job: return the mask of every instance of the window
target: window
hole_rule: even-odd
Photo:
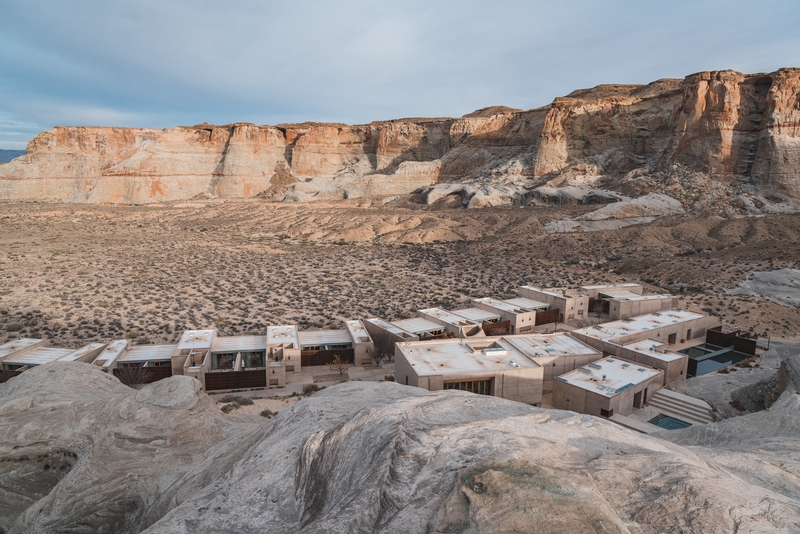
[[[493,378],[487,379],[468,380],[458,381],[452,381],[444,382],[443,386],[443,390],[456,390],[467,391],[473,393],[485,395],[493,395]]]
[[[287,364],[286,369],[286,371],[289,372],[294,372],[294,365],[288,366]]]

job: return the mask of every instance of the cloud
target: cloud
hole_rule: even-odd
[[[645,83],[663,77],[682,77],[695,71],[729,68],[750,72],[800,65],[800,39],[795,27],[800,8],[795,0],[769,1],[755,9],[744,0],[648,2],[630,0],[582,1],[450,1],[338,2],[297,0],[293,2],[182,0],[120,3],[95,0],[11,1],[0,7],[0,112],[16,121],[44,129],[56,124],[104,124],[162,127],[203,122],[246,121],[271,124],[306,120],[360,122],[407,116],[457,116],[485,106],[499,104],[525,108],[541,106],[574,89],[605,83]],[[27,140],[28,130],[0,124],[0,145]]]

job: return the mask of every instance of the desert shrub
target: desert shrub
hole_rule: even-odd
[[[390,382],[394,382],[395,380],[395,378],[393,374],[387,374],[386,376],[385,374],[384,380]]]
[[[275,413],[268,409],[267,409],[260,411],[260,415],[263,417],[271,418],[274,417]]]
[[[305,384],[303,387],[303,394],[308,395],[312,394],[315,392],[319,391],[319,387],[315,384]]]
[[[232,403],[238,406],[249,405],[255,404],[251,398],[238,395],[233,395],[229,394],[222,397],[219,402],[224,403]]]
[[[5,330],[8,332],[14,332],[19,331],[23,329],[23,325],[22,325],[18,323],[12,323],[7,326],[6,326]]]
[[[235,403],[230,403],[232,404],[226,404],[221,407],[221,411],[224,413],[229,413],[238,407],[239,406]]]

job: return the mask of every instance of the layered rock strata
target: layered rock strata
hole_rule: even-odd
[[[469,187],[443,189],[432,197],[458,193],[473,207],[530,201],[532,190],[565,174],[572,182],[584,172],[613,190],[628,173],[658,177],[679,168],[775,201],[800,198],[800,69],[782,69],[774,73],[747,75],[732,71],[701,72],[684,78],[659,80],[648,85],[604,85],[571,93],[546,107],[525,111],[499,107],[483,109],[458,119],[407,119],[352,126],[316,123],[263,126],[241,123],[224,126],[201,125],[161,130],[125,128],[58,127],[38,135],[29,145],[26,155],[0,167],[0,199],[146,203],[202,196],[245,197],[264,193],[277,200],[307,201],[396,195],[455,181]],[[290,170],[291,184],[282,178],[281,168]]]

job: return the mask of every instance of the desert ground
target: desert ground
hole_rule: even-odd
[[[414,310],[435,306],[454,308],[467,306],[470,298],[484,296],[511,297],[518,285],[566,286],[621,281],[642,282],[648,291],[680,293],[681,303],[721,317],[725,325],[772,338],[795,340],[800,328],[800,309],[780,305],[762,297],[725,294],[754,272],[800,267],[800,214],[728,219],[699,215],[667,217],[646,225],[614,230],[565,234],[545,234],[544,224],[590,211],[598,206],[461,209],[449,200],[427,207],[410,198],[384,204],[354,200],[331,203],[295,204],[257,200],[203,200],[144,206],[122,206],[0,202],[0,342],[25,336],[49,338],[51,345],[72,346],[126,336],[140,343],[174,342],[184,328],[217,327],[222,335],[262,333],[269,324],[299,324],[301,328],[337,327],[344,319],[378,317],[394,319],[413,315]]]

